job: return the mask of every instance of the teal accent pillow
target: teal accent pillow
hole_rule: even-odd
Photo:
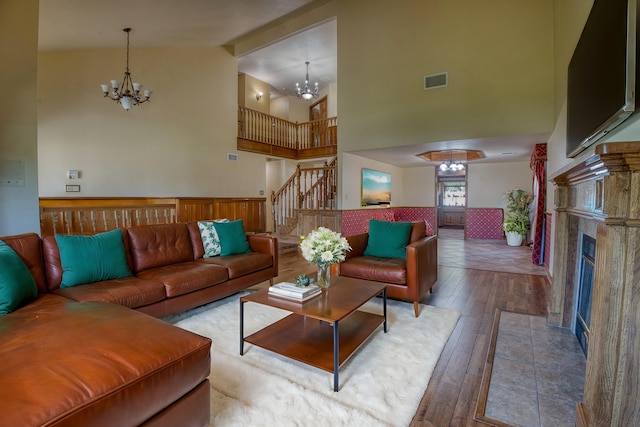
[[[127,263],[124,246],[120,229],[89,236],[79,235],[55,235],[60,254],[60,258],[63,271],[60,288],[64,288],[101,281],[128,277],[132,275]]]
[[[411,229],[411,222],[391,222],[372,219],[369,222],[369,233],[367,246],[364,252],[364,256],[370,256],[388,258],[406,258],[406,247],[409,242]]]
[[[26,302],[37,297],[38,293],[37,286],[34,279],[25,263],[13,249],[3,241],[0,240],[0,315],[4,315],[8,314]]]
[[[251,252],[250,246],[246,236],[242,220],[234,220],[236,221],[222,222],[214,222],[214,226],[218,235],[220,241],[221,251],[220,256],[226,256]]]
[[[230,222],[226,218],[212,221],[197,221],[203,244],[204,251],[203,258],[213,257],[221,254],[220,240],[214,226],[214,222]]]

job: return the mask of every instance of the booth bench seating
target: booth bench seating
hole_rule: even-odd
[[[346,254],[346,259],[339,264],[339,275],[387,283],[387,297],[413,302],[415,315],[419,317],[419,301],[427,292],[431,291],[437,280],[437,235],[427,235],[426,221],[412,221],[405,251],[402,251],[405,257],[371,256],[366,254],[370,239],[369,232],[361,233],[345,237],[353,249]]]
[[[27,267],[37,286],[37,297],[0,318],[0,426],[207,426],[210,418],[209,381],[211,340],[171,325],[154,317],[162,317],[219,299],[266,280],[272,281],[278,271],[277,239],[264,235],[246,235],[251,252],[222,257],[203,258],[204,249],[196,222],[133,227],[122,231],[126,259],[133,276],[61,288],[62,270],[59,249],[54,236],[42,238],[32,233],[0,238],[17,254]]]

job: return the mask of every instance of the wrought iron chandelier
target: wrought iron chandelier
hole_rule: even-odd
[[[101,86],[104,96],[116,101],[117,103],[121,104],[124,109],[128,111],[134,105],[141,104],[145,102],[150,101],[151,91],[146,89],[141,93],[142,84],[138,83],[132,83],[131,74],[129,70],[129,35],[132,28],[124,28],[123,31],[127,33],[126,64],[126,68],[123,81],[121,85],[117,80],[110,80],[111,88],[106,84],[102,84]]]
[[[309,84],[309,72],[308,72],[310,61],[305,62],[306,66],[306,74],[304,87],[302,90],[298,83],[296,83],[296,91],[298,99],[303,99],[308,101],[314,98],[318,98],[319,94],[318,83],[316,82],[313,90],[310,89]]]

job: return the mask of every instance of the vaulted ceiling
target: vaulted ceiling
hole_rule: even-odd
[[[273,21],[313,2],[312,0],[136,0],[40,0],[39,49],[45,51],[115,48],[126,48],[126,36],[121,29],[131,27],[131,47],[182,46],[214,46],[231,44],[237,39]],[[305,60],[310,62],[309,72],[312,83],[318,81],[320,88],[337,81],[337,23],[335,19],[324,22],[242,56],[238,58],[238,70],[268,83],[272,86],[272,96],[293,95],[296,82],[303,83],[305,72]],[[428,164],[416,154],[434,150],[469,149],[482,150],[486,157],[478,162],[495,162],[527,159],[536,143],[546,142],[548,134],[535,134],[495,138],[484,138],[455,141],[446,141],[421,145],[361,150],[355,154],[401,167],[420,166]]]

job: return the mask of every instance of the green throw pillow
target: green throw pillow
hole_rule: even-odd
[[[406,247],[409,242],[411,229],[411,222],[391,222],[372,219],[369,222],[369,233],[367,247],[365,248],[364,255],[369,256],[389,258],[406,258]]]
[[[120,228],[112,231],[89,236],[79,235],[55,235],[60,254],[60,258],[63,271],[61,288],[69,287],[106,280],[128,277],[132,275],[127,263],[124,246]]]
[[[244,253],[251,252],[250,246],[246,236],[242,220],[234,220],[236,221],[222,222],[214,222],[214,226],[218,235],[220,241],[221,251],[220,255],[225,256]]]
[[[8,245],[3,241],[0,240],[0,315],[6,315],[30,300],[37,297],[38,293],[37,287],[35,281],[28,268],[18,254]]]
[[[220,240],[213,224],[223,222],[230,222],[226,219],[222,219],[211,221],[199,221],[197,222],[200,232],[204,250],[203,258],[218,256],[221,252]]]

